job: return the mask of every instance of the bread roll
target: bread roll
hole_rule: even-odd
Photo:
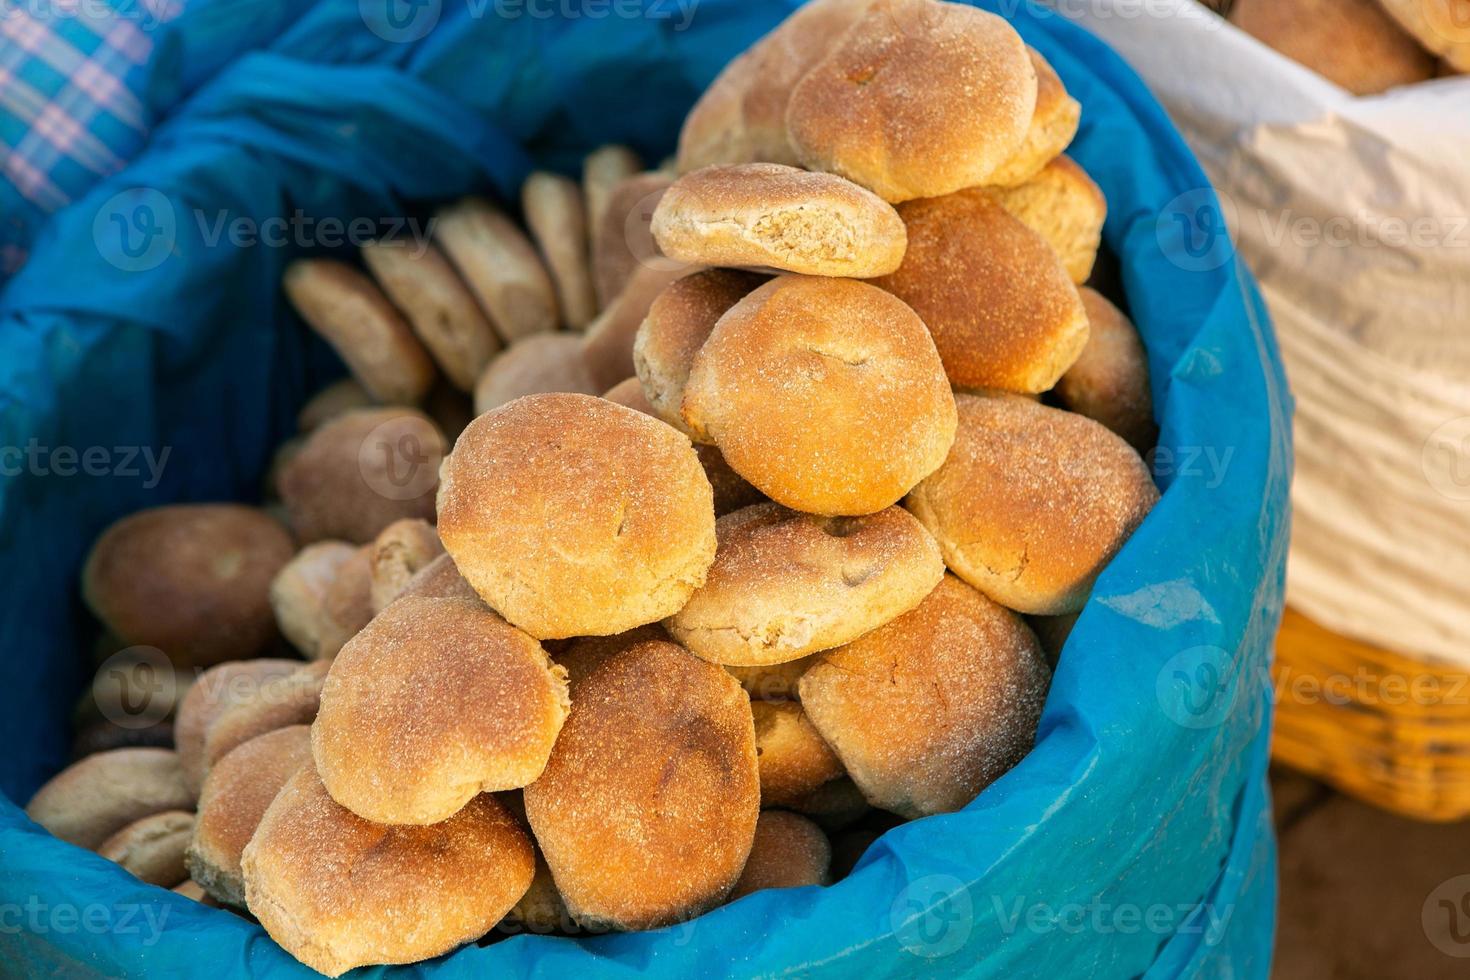
[[[534,872],[534,853],[529,837],[493,795],[480,795],[450,819],[433,826],[385,827],[363,820],[332,800],[314,770],[305,766],[292,777],[272,803],[243,854],[242,866],[249,909],[276,942],[310,968],[333,978],[358,965],[415,962],[437,956],[485,935],[528,889]]]
[[[187,810],[193,806],[194,796],[186,784],[177,753],[160,748],[126,748],[90,755],[61,771],[37,791],[25,809],[27,816],[59,839],[86,849],[96,849],[125,826],[148,816],[170,810]]]
[[[433,824],[448,818],[478,794],[522,787],[540,776],[567,711],[566,672],[552,664],[537,642],[478,603],[455,599],[404,598],[388,607],[344,647],[333,665],[311,736],[317,769],[334,799],[365,819],[384,824]]]
[[[415,405],[427,392],[434,379],[434,367],[429,356],[399,313],[368,276],[352,267],[330,258],[298,259],[287,266],[282,283],[287,296],[300,317],[332,346],[351,372],[376,401],[389,404]]]
[[[625,146],[611,144],[599,147],[585,158],[583,166],[583,186],[590,243],[599,242],[604,218],[614,189],[624,180],[642,171],[642,161],[635,152]]]
[[[627,285],[588,328],[583,343],[583,359],[593,383],[604,391],[635,372],[633,352],[639,329],[655,301],[671,284],[698,267],[659,265],[638,266]]]
[[[734,885],[750,851],[760,806],[756,751],[748,699],[730,676],[670,643],[652,642],[638,645],[610,659],[580,683],[574,705],[543,776],[524,790],[527,815],[572,918],[580,925],[645,930],[684,921],[720,903]]]
[[[477,377],[500,346],[500,340],[473,295],[440,250],[429,241],[381,240],[362,246],[363,260],[386,294],[403,313],[420,341],[452,384],[464,391],[471,390]]]
[[[771,162],[710,166],[680,177],[662,196],[653,216],[652,233],[663,255],[693,264],[769,268],[811,275],[869,277],[896,271],[903,256],[906,238],[902,221],[893,207],[862,187],[833,174],[813,173]]]
[[[1031,750],[1051,676],[1035,636],[1018,617],[951,575],[947,577],[916,609],[844,647],[824,653],[800,680],[803,709],[871,804],[910,818],[960,809]]]
[[[373,397],[356,378],[346,377],[321,389],[307,401],[298,414],[298,428],[303,433],[307,433],[343,413],[354,409],[374,407],[376,403]]]
[[[906,502],[909,509],[937,539],[948,566],[955,574],[1005,607],[1030,614],[1056,615],[1080,610],[1102,568],[1111,560],[1159,498],[1147,466],[1125,441],[1091,419],[1017,398],[959,395],[960,425],[954,448],[944,466],[917,487]]]
[[[681,277],[657,295],[638,329],[632,352],[634,367],[653,414],[682,431],[686,429],[682,416],[683,397],[692,363],[722,315],[766,280],[764,276],[732,269],[707,269]]]
[[[558,325],[558,307],[552,280],[538,253],[517,225],[497,208],[484,198],[466,197],[436,214],[435,238],[478,301],[502,340],[511,342],[534,333],[555,330]]]
[[[672,175],[657,171],[637,174],[622,181],[614,189],[604,210],[602,226],[592,244],[592,262],[595,290],[600,306],[606,310],[630,282],[636,270],[644,268],[668,272],[680,270],[685,264],[663,257],[653,239],[651,224],[658,203],[674,179]]]
[[[569,689],[574,692],[582,680],[609,659],[634,646],[651,641],[669,641],[668,633],[661,624],[654,623],[641,626],[629,631],[612,636],[597,636],[581,637],[571,641],[565,649],[554,655],[555,662],[567,670]]]
[[[1065,156],[1059,156],[1028,181],[1013,187],[991,189],[991,193],[1004,208],[1047,241],[1061,258],[1065,269],[1074,283],[1084,283],[1091,275],[1101,243],[1102,231],[1107,211],[1107,203],[1100,189],[1077,163]]]
[[[953,439],[954,419],[953,397],[938,352],[918,316],[903,303],[871,285],[850,280],[787,275],[759,287],[724,314],[695,358],[685,390],[682,417],[702,441],[714,441],[734,470],[770,498],[796,510],[823,515],[872,514],[892,504],[943,461]]]
[[[985,183],[1023,147],[1038,99],[1036,74],[1023,40],[1004,19],[966,5],[925,0],[884,0],[873,5],[793,88],[785,115],[788,137],[802,166],[844,176],[892,202],[943,195]]]
[[[1379,0],[1381,6],[1426,49],[1442,57],[1445,66],[1457,73],[1470,73],[1470,0]]]
[[[315,659],[329,659],[336,656],[344,644],[366,626],[376,612],[372,598],[373,576],[372,558],[373,545],[366,545],[355,549],[326,588],[321,609],[319,643],[311,657]]]
[[[817,654],[798,659],[775,664],[746,666],[725,665],[725,669],[736,678],[754,701],[798,701],[797,686],[800,677],[815,660]]]
[[[545,260],[552,277],[563,319],[568,326],[577,330],[585,329],[597,313],[597,303],[591,275],[588,229],[581,189],[574,181],[556,174],[540,171],[530,174],[521,191],[522,206],[528,227]]]
[[[839,778],[846,773],[841,763],[805,714],[800,704],[794,701],[752,701],[763,806],[779,806],[798,801],[831,780]]]
[[[714,164],[765,162],[794,165],[799,162],[787,138],[785,116],[792,88],[870,6],[873,0],[812,0],[791,13],[781,24],[733,61],[718,75],[688,114],[678,140],[677,172],[686,173]]]
[[[326,600],[328,592],[346,564],[360,549],[344,542],[320,541],[305,547],[277,573],[270,586],[270,600],[278,626],[287,639],[308,659],[317,659],[335,654],[327,645],[329,634],[337,632],[337,628],[326,619]]]
[[[479,601],[479,596],[460,574],[451,557],[445,554],[433,560],[412,578],[398,597],[451,598]]]
[[[1231,23],[1281,53],[1356,95],[1369,95],[1430,79],[1434,73],[1434,59],[1373,0],[1235,0],[1227,16]],[[1439,0],[1412,0],[1412,4],[1421,7]]]
[[[758,890],[828,884],[832,852],[831,845],[822,829],[809,819],[794,813],[777,810],[766,810],[760,814],[749,859],[730,897],[732,901]]]
[[[227,707],[207,730],[204,743],[204,760],[206,779],[209,770],[230,751],[258,736],[287,726],[311,723],[317,715],[324,683],[332,661],[318,661],[301,667],[284,677],[268,679],[257,686],[252,695],[238,699]]]
[[[392,523],[381,532],[370,547],[369,560],[371,571],[370,597],[372,609],[375,615],[401,594],[415,575],[445,552],[433,526],[421,519],[406,519]]]
[[[914,607],[935,585],[944,572],[938,546],[911,515],[896,507],[861,518],[823,518],[794,512],[770,502],[751,506],[718,519],[719,548],[705,584],[665,624],[672,636],[693,652],[714,663],[747,666],[787,662],[849,641]]]
[[[513,344],[490,364],[475,387],[475,414],[482,414],[523,396],[551,392],[599,393],[602,389],[593,381],[582,357],[582,338],[572,333],[561,331],[530,336]]]
[[[350,411],[321,426],[310,435],[306,443],[280,474],[279,491],[299,540],[305,543],[334,538],[357,544],[367,543],[393,521],[405,518],[432,519],[438,466],[448,446],[438,427],[421,412],[398,408]]]
[[[273,658],[261,658],[222,664],[203,672],[180,701],[175,724],[175,739],[179,760],[192,800],[200,792],[207,769],[205,742],[209,729],[232,705],[259,697],[261,687],[271,681],[289,676],[303,666],[302,661]]]
[[[158,648],[180,667],[206,666],[257,655],[278,637],[269,599],[270,582],[295,551],[289,533],[275,520],[257,508],[228,504],[178,504],[140,510],[111,524],[95,542],[82,571],[82,595],[89,609],[125,644]]]
[[[994,388],[1026,393],[1048,391],[1079,354],[1087,340],[1087,320],[1079,296],[1057,254],[1043,238],[1018,220],[984,190],[969,190],[939,198],[910,202],[899,209],[908,229],[909,246],[899,271],[874,283],[905,301],[928,327],[951,382],[959,388]]]
[[[1123,438],[1141,455],[1149,452],[1156,444],[1158,431],[1154,421],[1147,355],[1137,330],[1127,317],[1098,292],[1084,287],[1080,292],[1090,322],[1089,340],[1080,357],[1057,384],[1056,393],[1061,404],[1073,411],[1098,421]]]
[[[530,395],[480,417],[467,429],[443,466],[439,508],[439,534],[461,573],[487,603],[513,624],[540,638],[615,634],[671,615],[703,583],[715,549],[713,493],[688,439],[654,419],[598,398],[571,394]]]
[[[97,854],[118,864],[142,882],[171,889],[188,877],[184,864],[184,854],[194,827],[195,815],[187,810],[170,810],[144,817],[119,830],[100,845]]]
[[[1037,77],[1037,97],[1035,111],[1021,148],[989,178],[989,183],[999,187],[1008,187],[1026,183],[1038,175],[1048,163],[1060,156],[1075,136],[1079,126],[1081,114],[1081,105],[1068,94],[1059,76],[1042,55],[1034,49],[1027,50]]]

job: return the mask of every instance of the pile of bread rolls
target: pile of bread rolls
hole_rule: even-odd
[[[328,976],[364,964],[417,962],[501,931],[647,930],[688,919],[757,889],[830,883],[895,821],[960,809],[1021,759],[1034,742],[1057,648],[1097,577],[1158,499],[1144,453],[1155,438],[1144,349],[1127,317],[1084,283],[1098,251],[1105,203],[1096,185],[1065,155],[1081,111],[1050,67],[1001,17],[938,0],[814,0],[729,65],[689,113],[671,170],[639,173],[628,150],[605,148],[587,160],[585,186],[538,173],[522,200],[531,237],[484,200],[441,211],[432,243],[382,243],[363,250],[365,272],[324,258],[297,262],[284,285],[295,307],[339,352],[353,376],[313,398],[272,470],[269,507],[177,504],[128,516],[101,535],[83,571],[83,596],[106,629],[108,663],[83,708],[82,758],[36,793],[28,813],[58,836],[112,858],[143,879],[255,917],[289,953]],[[144,724],[118,720],[141,686],[169,702]],[[446,386],[476,400],[474,414],[433,393]],[[398,473],[407,456],[431,464]]]

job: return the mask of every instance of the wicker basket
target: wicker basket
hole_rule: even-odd
[[[1458,668],[1438,667],[1397,653],[1344,638],[1288,608],[1278,639],[1273,675],[1277,699],[1273,755],[1280,762],[1329,783],[1344,792],[1403,815],[1429,821],[1450,821],[1470,815],[1470,673]]]

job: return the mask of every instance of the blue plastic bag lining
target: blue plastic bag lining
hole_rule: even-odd
[[[1219,210],[1203,174],[1143,84],[1105,45],[1042,9],[1008,0],[994,3],[1053,64],[1085,109],[1073,154],[1104,188],[1111,206],[1105,237],[1149,352],[1161,431],[1163,500],[1099,581],[1058,667],[1034,752],[962,812],[908,823],[885,834],[850,877],[831,887],[758,893],[682,926],[652,933],[571,939],[523,936],[450,954],[396,975],[961,975],[977,977],[1265,977],[1273,938],[1275,854],[1264,783],[1270,703],[1264,674],[1281,603],[1288,511],[1290,401],[1268,319],[1247,273],[1208,238]],[[374,1],[302,4],[282,33],[256,50],[229,58],[229,16],[248,17],[248,5],[196,0],[161,36],[158,82],[164,120],[141,158],[46,225],[29,262],[0,295],[0,447],[168,447],[161,483],[127,475],[118,455],[112,476],[67,476],[6,457],[0,501],[0,788],[19,804],[66,762],[69,709],[88,674],[75,582],[81,555],[107,522],[138,508],[179,500],[255,499],[271,449],[293,430],[295,408],[340,368],[285,310],[277,283],[298,248],[208,244],[193,210],[261,221],[297,211],[313,219],[422,214],[424,203],[487,187],[508,200],[532,164],[575,173],[582,153],[607,140],[631,143],[652,161],[671,151],[682,115],[721,66],[789,12],[781,0],[702,0],[685,30],[661,0],[643,0],[640,17],[593,16],[597,1],[548,19],[445,6],[427,37],[389,42],[364,26]],[[134,881],[113,865],[45,835],[10,801],[0,801],[0,971],[32,974],[310,976],[252,923]],[[152,269],[120,270],[113,215],[134,217],[138,186],[156,191],[154,217],[173,219],[171,245]]]

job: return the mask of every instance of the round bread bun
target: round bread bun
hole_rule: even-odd
[[[597,148],[584,159],[582,184],[585,198],[589,238],[590,245],[598,242],[608,206],[613,192],[622,181],[642,171],[642,161],[634,151],[623,145],[609,144]]]
[[[260,509],[232,504],[181,504],[138,511],[115,522],[96,540],[82,571],[82,595],[89,608],[124,644],[153,647],[163,651],[177,667],[202,667],[257,655],[278,637],[269,598],[270,581],[291,558],[295,548],[285,527]]]
[[[707,340],[721,316],[766,280],[762,275],[731,269],[706,269],[680,278],[663,290],[653,302],[637,332],[632,353],[634,365],[652,414],[683,431],[687,428],[681,415],[684,391],[695,356]]]
[[[303,666],[302,661],[277,658],[260,658],[221,664],[203,672],[189,688],[179,704],[174,727],[174,739],[185,782],[193,798],[200,793],[207,769],[205,743],[208,730],[232,705],[258,697],[262,686],[271,681],[289,676]]]
[[[1022,148],[1035,112],[1038,81],[1024,42],[1005,19],[966,5],[925,0],[883,0],[873,5],[792,90],[786,113],[787,135],[801,163],[808,168],[842,175],[892,202],[943,195],[985,183]]]
[[[332,800],[315,771],[306,765],[289,780],[267,810],[241,858],[248,908],[275,941],[305,965],[332,978],[359,965],[408,963],[428,959],[480,938],[490,930],[529,888],[534,872],[534,850],[528,835],[495,797],[483,793],[446,821],[432,826],[386,827],[363,820]]]
[[[760,814],[749,859],[730,897],[731,902],[757,890],[829,884],[832,847],[825,833],[811,820],[795,813],[778,810],[766,810]]]
[[[1000,187],[1009,187],[1028,182],[1041,172],[1048,163],[1060,156],[1074,138],[1079,127],[1081,115],[1081,105],[1068,94],[1062,81],[1047,60],[1036,49],[1028,48],[1028,53],[1037,77],[1037,97],[1035,111],[1022,146],[1009,160],[991,175],[988,183]]]
[[[314,655],[316,659],[329,659],[336,656],[342,646],[367,624],[374,615],[372,600],[372,545],[366,545],[355,549],[326,588],[321,611],[321,631],[319,645]]]
[[[907,303],[927,325],[951,382],[957,387],[1001,389],[1029,394],[1049,390],[1078,356],[1087,340],[1087,319],[1079,296],[1059,257],[1044,238],[1018,220],[984,190],[969,190],[939,198],[912,202],[899,208],[909,230],[909,249],[897,273],[874,281]]]
[[[635,372],[633,352],[639,329],[656,299],[669,285],[698,268],[689,266],[641,265],[634,272],[627,285],[601,313],[589,327],[583,340],[582,357],[586,368],[595,385],[604,391]]]
[[[296,649],[309,659],[317,659],[335,654],[335,650],[327,650],[328,634],[338,630],[326,620],[326,603],[328,592],[359,549],[340,541],[321,541],[306,546],[284,566],[271,582],[269,593],[271,605],[280,630]]]
[[[273,799],[289,779],[304,766],[311,766],[310,728],[306,725],[291,725],[251,738],[222,757],[209,773],[199,799],[198,811],[185,857],[190,877],[219,902],[238,907],[245,906],[245,888],[240,863],[241,855]]]
[[[807,717],[800,704],[793,701],[752,701],[763,806],[779,806],[800,800],[826,783],[845,774],[842,764]]]
[[[386,404],[418,404],[432,384],[436,373],[431,359],[396,308],[369,277],[353,267],[329,258],[298,259],[286,267],[282,284],[288,299],[302,319],[336,351],[351,372],[376,401]]]
[[[302,448],[282,469],[277,487],[298,539],[304,544],[331,538],[362,545],[368,542],[395,520],[406,518],[432,520],[439,462],[449,447],[437,425],[421,412],[398,408],[357,410],[342,414],[311,433]]]
[[[654,622],[614,636],[591,636],[574,639],[561,651],[554,655],[555,662],[566,669],[569,688],[573,693],[582,680],[588,676],[599,666],[616,655],[638,644],[653,641],[669,641],[668,633],[661,624]]]
[[[903,223],[894,208],[875,195],[844,178],[769,162],[710,166],[682,176],[662,195],[652,220],[652,233],[662,253],[672,258],[701,265],[767,268],[812,275],[864,278],[887,274],[899,268],[906,242]]]
[[[1137,329],[1121,311],[1095,290],[1083,287],[1080,292],[1090,323],[1088,343],[1077,360],[1057,384],[1056,395],[1061,404],[1072,411],[1094,419],[1125,439],[1140,455],[1149,452],[1157,441],[1158,430],[1154,421],[1147,355]]]
[[[810,818],[828,833],[834,833],[850,826],[871,813],[872,808],[853,780],[846,776],[825,783],[815,791],[787,804],[787,808]]]
[[[383,239],[365,244],[361,249],[364,263],[393,303],[402,311],[417,336],[451,384],[463,391],[470,391],[479,375],[501,344],[491,324],[469,290],[442,252],[429,241]]]
[[[592,262],[595,292],[601,308],[608,308],[629,283],[639,268],[679,271],[684,264],[663,257],[653,239],[651,224],[659,200],[673,182],[673,175],[657,171],[634,174],[622,181],[613,189],[606,206],[598,236],[592,243]]]
[[[424,520],[415,518],[397,521],[385,528],[368,549],[371,578],[370,590],[371,608],[375,615],[399,596],[418,572],[445,552],[434,527]]]
[[[753,701],[798,701],[797,685],[800,677],[815,660],[817,654],[806,657],[775,664],[747,666],[725,665],[725,669],[739,681]]]
[[[749,700],[732,677],[673,644],[651,641],[637,645],[607,660],[579,684],[577,697],[543,776],[524,790],[526,813],[572,918],[583,927],[650,929],[690,919],[722,902],[736,882],[749,854],[760,806],[758,769]]]
[[[871,514],[891,505],[943,461],[952,443],[955,420],[953,397],[941,360],[923,322],[901,301],[868,284],[845,279],[782,276],[756,289],[723,315],[696,357],[685,389],[683,418],[702,441],[714,441],[733,469],[769,498],[799,511],[828,516]]]
[[[1107,202],[1100,189],[1079,165],[1066,156],[1060,156],[1050,162],[1031,180],[1009,188],[993,188],[989,191],[1007,211],[1046,240],[1062,260],[1063,265],[1072,281],[1080,284],[1090,277],[1096,261],[1107,211]]]
[[[438,531],[460,572],[490,606],[512,623],[540,639],[619,633],[673,614],[703,582],[715,550],[713,498],[710,484],[688,439],[657,420],[599,398],[573,394],[526,396],[474,420],[442,467]]]
[[[298,414],[298,427],[301,433],[309,432],[346,411],[373,407],[377,404],[372,395],[355,378],[345,377],[321,389],[307,401]]]
[[[1233,0],[1228,11],[1228,21],[1268,46],[1354,94],[1364,97],[1433,78],[1435,61],[1420,45],[1434,39],[1438,33],[1429,29],[1419,41],[1405,32],[1385,10],[1419,8],[1414,18],[1424,24],[1423,12],[1443,0],[1414,0],[1397,4],[1376,0]],[[1461,21],[1461,31],[1470,33],[1469,21]]]
[[[909,818],[959,810],[1030,751],[1051,678],[1036,637],[1019,617],[953,576],[948,576],[916,609],[844,647],[824,653],[800,680],[802,707],[871,804]]]
[[[59,839],[87,849],[95,849],[129,824],[158,812],[192,809],[195,796],[185,783],[177,753],[159,748],[125,748],[89,755],[58,773],[37,791],[26,807],[27,816]]]
[[[1080,610],[1097,577],[1159,499],[1147,465],[1125,441],[1091,419],[1019,398],[961,395],[959,435],[946,464],[913,490],[906,506],[937,539],[947,565],[955,574],[1005,607],[1029,614],[1056,615]]]
[[[559,320],[554,284],[537,251],[516,223],[483,197],[467,197],[440,210],[434,220],[434,237],[471,291],[502,340],[511,342],[534,333],[556,330]]]
[[[601,389],[593,381],[581,355],[583,338],[574,333],[558,331],[531,335],[513,344],[492,361],[475,386],[475,411],[478,416],[525,395],[552,392],[574,392],[596,395]]]
[[[787,662],[848,642],[914,607],[936,584],[944,572],[938,545],[910,514],[897,507],[859,518],[824,518],[795,512],[773,503],[763,503],[728,514],[717,522],[718,551],[705,583],[665,624],[673,638],[701,657],[717,664],[749,666]]]
[[[687,115],[678,141],[677,168],[681,175],[713,164],[744,163],[762,161],[792,165],[799,163],[786,135],[785,114],[792,88],[871,4],[872,0],[812,0],[791,13],[781,24],[733,61],[717,76]]]
[[[262,734],[292,725],[311,723],[318,713],[323,687],[332,662],[323,660],[307,664],[283,677],[269,679],[256,686],[252,695],[240,699],[229,705],[207,729],[204,744],[205,775],[225,755],[237,747]]]
[[[597,303],[591,275],[588,230],[582,191],[576,182],[564,176],[544,171],[537,171],[528,176],[521,188],[521,202],[527,225],[545,260],[555,286],[560,310],[567,325],[576,330],[583,330],[597,313]]]
[[[319,774],[335,800],[365,819],[384,824],[433,824],[448,818],[478,794],[520,788],[540,776],[568,709],[565,670],[552,664],[536,640],[513,627],[479,603],[454,599],[406,598],[391,604],[345,647],[334,662],[312,730],[313,754]]]
[[[429,563],[410,580],[398,598],[414,597],[479,600],[479,596],[460,574],[449,554],[443,554]]]
[[[117,831],[97,848],[98,855],[118,864],[142,882],[170,889],[188,877],[184,861],[184,855],[194,827],[195,815],[187,810],[170,810],[144,817]]]

